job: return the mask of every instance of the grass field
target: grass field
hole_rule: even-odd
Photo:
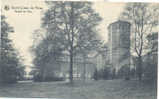
[[[75,82],[73,86],[71,86],[65,82],[30,82],[24,83],[26,82],[9,85],[6,85],[0,86],[0,97],[35,97],[45,97],[49,98],[66,99],[156,99],[157,95],[156,91],[156,87],[151,85],[151,86],[137,81],[133,81],[115,80],[102,80],[98,81],[86,81],[85,83],[80,81],[81,82]]]

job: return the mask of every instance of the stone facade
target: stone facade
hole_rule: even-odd
[[[109,35],[108,33],[109,38],[108,42],[109,50],[109,57],[110,61],[109,59],[111,66],[112,64],[113,70],[114,68],[117,72],[122,66],[127,65],[131,64],[130,63],[130,29],[131,25],[130,23],[125,21],[119,21],[121,20],[117,21],[109,25],[108,27]]]
[[[53,77],[51,76],[61,77],[68,78],[69,76],[70,64],[69,55],[65,54],[63,54],[63,55],[56,60],[56,61],[52,58],[51,57],[47,63],[45,63],[45,68],[43,70],[43,77]],[[87,79],[91,79],[94,73],[96,65],[94,62],[94,58],[92,57],[87,57],[84,61],[84,57],[83,59],[82,55],[76,55],[75,57],[74,55],[73,62],[73,75],[74,79],[83,79],[84,77],[84,68],[85,70],[85,78]]]
[[[84,57],[83,59],[82,55],[76,55],[75,57],[74,55],[73,68],[73,74],[74,78],[76,78],[83,79],[84,75],[84,68],[85,70],[85,77],[89,79],[90,78],[92,77],[95,70],[95,66],[96,67],[93,61],[93,58],[91,57],[87,57],[84,61]],[[62,59],[59,59],[60,67],[61,75],[67,77],[69,76],[69,72],[70,66],[69,55],[62,55],[64,56],[60,58]]]

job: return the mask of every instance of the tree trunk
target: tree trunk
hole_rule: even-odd
[[[70,51],[70,73],[69,71],[70,74],[69,76],[70,80],[71,85],[73,82],[73,53],[74,52]]]
[[[71,22],[71,36],[70,49],[70,77],[69,75],[70,79],[70,82],[72,85],[73,81],[73,58],[74,46],[73,48],[74,42],[74,11],[73,6],[74,8],[73,3],[72,1],[71,6],[71,14],[70,18]]]
[[[138,58],[138,78],[140,82],[142,79],[143,70],[142,65],[142,57],[140,55]]]
[[[128,74],[127,79],[128,80],[132,79],[131,78],[131,68],[130,57],[131,57],[129,52],[129,56],[128,60],[129,59],[128,69],[128,73],[127,76]]]
[[[86,56],[85,55],[83,56],[84,60],[84,66],[83,77],[84,82],[86,78]]]

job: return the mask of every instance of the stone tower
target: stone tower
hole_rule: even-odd
[[[117,72],[121,67],[127,65],[125,66],[129,66],[130,64],[130,30],[131,24],[129,22],[118,20],[120,21],[117,21],[113,23],[111,23],[108,27],[108,32],[109,32],[108,34],[109,38],[108,42],[109,48],[109,55],[110,63],[115,71]]]

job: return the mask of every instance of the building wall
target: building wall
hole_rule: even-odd
[[[118,70],[122,67],[120,66],[129,65],[130,63],[130,23],[124,21],[120,21],[120,20],[115,22],[111,24],[110,24],[108,28],[109,34],[108,33],[109,39],[108,41],[110,53],[109,59],[110,57],[110,62],[115,69]]]
[[[58,60],[57,62],[56,62],[52,60],[51,60],[47,63],[46,63],[45,67],[47,67],[47,69],[45,69],[45,76],[52,76],[56,74],[56,76],[66,77],[67,78],[69,77],[70,63],[69,59],[69,55],[62,55]],[[87,57],[85,61],[84,60],[82,56],[80,55],[76,55],[78,56],[74,56],[73,67],[73,74],[74,78],[83,79],[84,75],[84,65],[85,67],[85,71],[86,69],[85,76],[87,78],[91,78],[93,75],[95,70],[95,66],[96,67],[94,63],[93,58],[91,58]]]
[[[99,52],[98,52],[96,56],[95,54],[94,61],[94,62],[96,65],[97,70],[103,69],[105,67],[109,67],[109,61],[108,63],[109,59],[108,61],[109,57],[108,54],[110,53],[106,50],[104,50]]]

